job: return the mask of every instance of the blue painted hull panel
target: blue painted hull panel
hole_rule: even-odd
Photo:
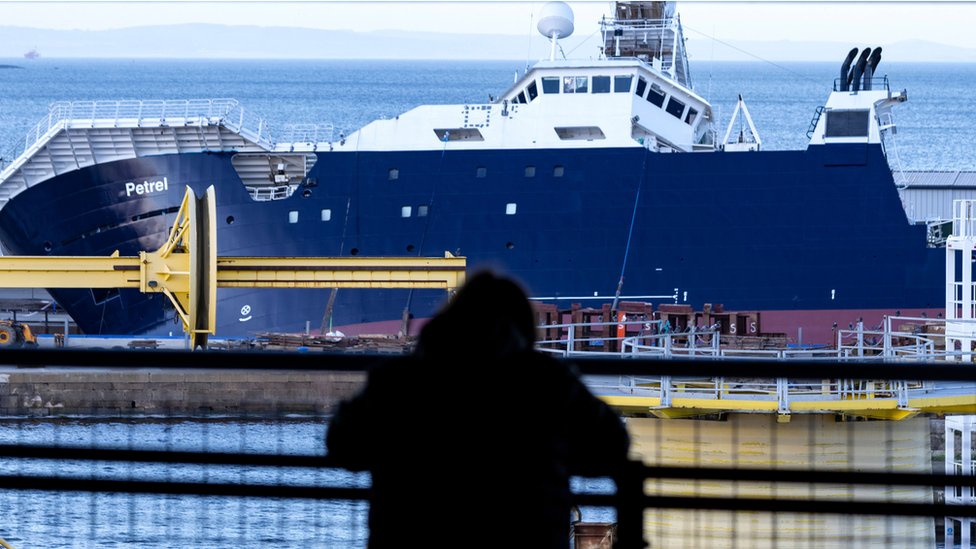
[[[25,190],[0,210],[0,239],[11,253],[38,255],[129,255],[161,245],[187,184],[199,193],[212,184],[216,186],[219,254],[227,256],[441,255],[446,251],[467,256],[470,268],[496,266],[520,278],[534,296],[612,296],[624,267],[623,295],[673,295],[697,308],[706,303],[721,303],[729,310],[791,311],[936,309],[944,305],[944,250],[925,248],[925,228],[908,224],[881,147],[829,145],[798,151],[668,154],[629,149],[321,153],[309,176],[316,186],[299,188],[289,200],[252,202],[231,163],[232,153],[164,155],[105,163],[67,173]],[[320,325],[329,290],[224,290],[219,292],[218,336],[246,335],[265,330],[295,331]],[[156,334],[180,331],[164,298],[127,291],[49,290],[86,333]],[[338,293],[334,321],[337,326],[399,319],[407,306],[415,317],[429,316],[445,298],[439,291],[343,290]],[[140,195],[125,191],[125,182],[167,178],[168,191]],[[420,205],[429,205],[428,216],[419,216]],[[525,177],[528,165],[535,168],[533,177]],[[515,215],[505,212],[514,203]]]

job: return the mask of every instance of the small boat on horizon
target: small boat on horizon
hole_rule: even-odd
[[[36,59],[40,57],[40,54],[35,47],[29,51],[25,53],[24,54],[24,58],[30,60]]]

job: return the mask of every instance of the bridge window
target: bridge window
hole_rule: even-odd
[[[694,108],[689,107],[688,111],[685,117],[685,122],[690,125],[694,123],[698,113]]]
[[[321,212],[321,221],[330,221],[332,213],[331,214],[331,209],[322,209]]]
[[[651,89],[647,96],[647,101],[653,104],[658,107],[662,107],[664,103],[665,97],[665,92],[659,87],[656,84],[651,86]]]
[[[538,88],[535,80],[533,80],[526,88],[527,97],[530,102],[538,96]]]
[[[869,126],[869,110],[865,109],[860,109],[856,110],[829,110],[825,112],[826,116],[825,137],[867,137]]]
[[[614,93],[625,93],[629,92],[632,84],[633,76],[631,75],[618,75],[614,77]]]
[[[517,204],[515,203],[509,203],[507,204],[506,205],[506,212],[505,210],[506,215],[515,215],[517,211]]]
[[[408,205],[409,206],[402,206],[401,211],[401,217],[404,218],[409,218],[411,215],[412,211],[412,207]]]
[[[558,94],[560,89],[560,77],[543,77],[542,82],[543,94]]]
[[[563,93],[587,93],[588,89],[588,77],[582,76],[568,76],[563,78]]]
[[[521,104],[527,103],[525,93],[526,92],[522,91],[517,95],[516,101],[514,102]]]
[[[294,210],[289,212],[288,216],[288,220],[290,224],[294,224],[298,222],[299,214],[299,212]]]
[[[635,95],[643,97],[646,90],[647,85],[647,81],[643,78],[639,77],[638,81],[636,86]]]
[[[609,76],[592,76],[592,93],[610,93],[611,89],[611,80]]]
[[[674,116],[679,119],[681,119],[685,106],[682,102],[678,100],[673,97],[671,97],[667,105],[666,110],[668,113]]]

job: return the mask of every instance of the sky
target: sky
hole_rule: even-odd
[[[394,0],[385,2],[316,0],[292,1],[226,0],[205,2],[192,0],[162,1],[109,0],[100,2],[80,1],[0,1],[0,25],[61,29],[98,30],[138,26],[197,22],[236,25],[282,26],[366,31],[391,30],[434,32],[462,32],[527,36],[533,30],[543,2],[497,1],[428,1]],[[877,0],[861,2],[838,0],[822,2],[793,1],[725,1],[681,0],[677,6],[689,38],[707,36],[725,40],[847,41],[858,35],[864,43],[888,43],[904,40],[922,39],[965,48],[976,48],[976,0],[938,2]],[[601,15],[610,13],[611,1],[593,2],[569,2],[575,13],[577,38],[596,33]]]

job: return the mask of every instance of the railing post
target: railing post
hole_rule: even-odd
[[[661,376],[660,381],[660,389],[661,395],[660,402],[660,406],[665,407],[670,407],[672,403],[671,376]]]
[[[614,476],[616,488],[617,542],[614,547],[642,549],[647,546],[643,536],[644,506],[644,483],[646,479],[644,464],[638,461],[628,460]]]
[[[895,382],[897,389],[897,396],[898,406],[901,408],[906,408],[908,405],[908,384],[907,380],[900,380]]]
[[[787,378],[777,378],[777,389],[778,411],[779,414],[789,414],[789,405],[788,382]]]
[[[567,343],[567,356],[573,351],[575,350],[575,325],[570,324],[568,328]]]
[[[883,356],[889,358],[893,356],[892,343],[891,317],[885,315],[883,319],[884,332],[883,339]]]

